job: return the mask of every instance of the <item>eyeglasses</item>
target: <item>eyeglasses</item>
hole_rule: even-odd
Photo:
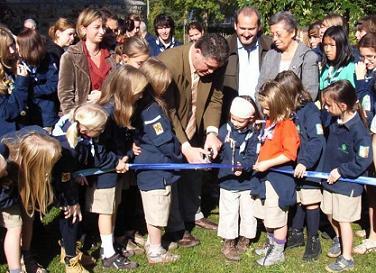
[[[366,59],[369,61],[373,61],[376,60],[376,55],[366,55],[364,56],[360,55],[360,60],[363,61]]]

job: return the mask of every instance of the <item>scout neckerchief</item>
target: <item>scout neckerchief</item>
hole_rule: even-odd
[[[327,79],[329,84],[330,84],[334,81],[335,81],[338,76],[343,69],[343,67],[341,67],[336,70],[335,70],[333,66],[329,66],[328,71],[328,75],[327,73],[326,81]]]
[[[269,126],[267,127],[262,129],[260,134],[259,137],[259,141],[263,144],[266,140],[267,139],[271,140],[273,137],[274,130],[277,124],[278,123],[274,122]]]

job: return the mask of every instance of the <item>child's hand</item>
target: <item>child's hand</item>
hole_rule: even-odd
[[[119,173],[124,173],[128,171],[129,170],[129,166],[127,162],[129,157],[125,156],[124,157],[120,159],[116,167],[116,172]]]
[[[261,162],[256,162],[255,166],[254,164],[253,166],[253,170],[255,170],[257,172],[263,172],[269,169],[269,166],[267,162],[265,161],[259,161]]]
[[[75,182],[82,186],[88,186],[89,184],[85,176],[78,176],[75,178]]]
[[[7,163],[4,157],[0,154],[0,178],[6,176],[7,174]]]
[[[80,222],[82,221],[82,214],[80,209],[80,205],[78,204],[71,206],[67,206],[63,208],[64,212],[64,216],[66,220],[67,219],[71,217],[73,217],[72,219],[72,223],[75,223],[78,218],[79,223]]]
[[[137,156],[141,154],[142,151],[139,145],[138,147],[137,144],[133,143],[132,146],[132,150],[133,154]]]
[[[240,176],[242,173],[242,166],[240,162],[237,162],[236,167],[234,170],[235,177],[236,176]]]
[[[335,169],[333,169],[330,173],[328,178],[327,181],[329,184],[333,184],[342,176],[339,173],[337,168]]]
[[[101,96],[101,91],[97,90],[92,90],[88,96],[88,97],[87,101],[89,102],[96,103],[99,99]]]
[[[304,164],[299,163],[299,165],[298,163],[294,171],[294,177],[299,178],[303,178],[306,171],[306,166],[302,165]]]
[[[359,62],[355,64],[355,68],[356,76],[357,80],[364,80],[367,72],[366,64],[363,62]]]

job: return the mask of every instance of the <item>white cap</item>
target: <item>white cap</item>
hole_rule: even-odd
[[[231,114],[240,118],[249,118],[254,115],[255,111],[255,109],[251,102],[241,97],[235,97],[232,102],[231,106],[230,111]]]

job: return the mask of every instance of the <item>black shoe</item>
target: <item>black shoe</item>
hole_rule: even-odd
[[[291,229],[289,232],[285,250],[286,249],[303,246],[305,245],[304,240],[304,235],[302,231],[295,229]]]
[[[317,260],[322,252],[321,246],[320,239],[318,235],[313,235],[315,236],[309,236],[307,239],[307,243],[304,254],[303,259],[304,260],[306,261]]]
[[[108,258],[104,258],[103,261],[103,267],[107,268],[122,269],[134,269],[138,267],[138,264],[135,262],[131,261],[127,258],[117,253],[114,254],[114,255]]]

